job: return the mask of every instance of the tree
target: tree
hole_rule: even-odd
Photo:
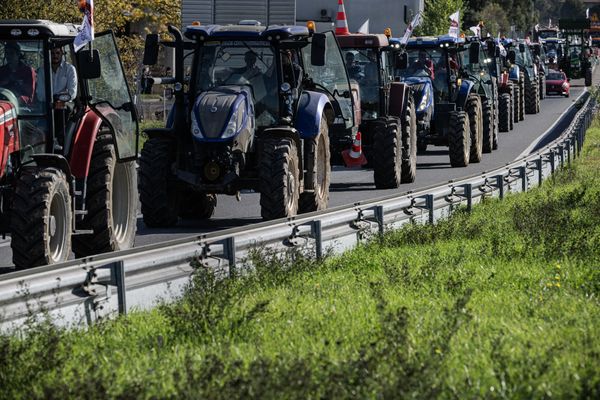
[[[465,9],[463,0],[425,0],[425,5],[423,15],[423,24],[416,29],[416,35],[439,35],[447,33],[450,26],[450,16],[457,11],[460,11],[461,23],[463,18]]]
[[[566,0],[560,9],[560,17],[568,19],[585,18],[585,14],[586,8],[581,0]]]
[[[498,3],[488,3],[481,11],[476,14],[477,20],[484,21],[484,32],[490,33],[491,35],[495,37],[499,34],[507,34],[510,30],[510,22],[506,13]]]

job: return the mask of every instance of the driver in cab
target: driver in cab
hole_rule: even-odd
[[[411,67],[414,71],[422,70],[426,71],[432,80],[435,78],[434,71],[434,66],[432,60],[428,58],[428,53],[424,50],[420,50],[418,55],[418,59],[415,61]]]
[[[244,58],[245,66],[238,68],[233,68],[231,73],[240,75],[245,79],[249,80],[255,77],[260,74],[261,74],[261,70],[256,66],[257,57],[254,52],[249,50],[244,54]]]
[[[5,65],[0,67],[0,88],[4,88],[13,92],[19,99],[23,103],[27,105],[32,103],[35,90],[35,78],[36,74],[33,68],[24,63],[24,56],[21,50],[19,43],[13,42],[7,42],[4,47]]]
[[[64,55],[64,51],[62,47],[56,47],[51,50],[52,85],[55,108],[59,109],[64,108],[65,102],[74,100],[77,94],[77,76],[75,67],[66,61]],[[36,90],[36,96],[39,101],[45,99],[45,87],[43,71],[38,71],[38,84]],[[60,95],[67,95],[68,99],[60,100],[56,98]]]

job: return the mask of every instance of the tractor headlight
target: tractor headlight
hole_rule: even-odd
[[[236,116],[233,116],[228,123],[223,133],[222,138],[229,138],[235,136],[239,129]]]

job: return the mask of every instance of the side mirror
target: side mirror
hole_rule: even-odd
[[[395,67],[400,70],[404,70],[408,69],[408,54],[406,53],[401,53],[396,56],[395,61]]]
[[[508,53],[507,57],[508,61],[512,64],[515,64],[516,60],[516,52],[513,50],[509,50]]]
[[[481,47],[479,43],[477,42],[473,42],[469,47],[469,64],[477,64],[479,63]]]
[[[324,66],[326,63],[325,57],[327,46],[327,39],[325,34],[321,33],[315,33],[312,38],[311,55],[311,64],[314,66]]]
[[[145,44],[143,60],[143,65],[155,65],[158,59],[159,45],[159,39],[158,34],[148,34],[145,40]]]
[[[84,50],[80,50],[77,54],[77,58],[79,69],[79,73],[83,79],[89,80],[90,79],[96,79],[101,77],[101,66],[99,52],[96,48],[91,51],[88,49]]]
[[[520,43],[519,46],[519,50],[522,54],[523,53],[527,50],[525,50],[525,45],[524,43]]]

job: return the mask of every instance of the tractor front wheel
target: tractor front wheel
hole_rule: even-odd
[[[471,136],[470,161],[472,163],[478,163],[482,160],[483,146],[483,132],[482,109],[481,100],[478,95],[473,94],[469,96],[467,103],[467,112],[469,117]]]
[[[18,269],[27,268],[61,262],[67,260],[71,253],[71,236],[73,227],[72,218],[72,205],[69,187],[65,173],[57,168],[32,168],[26,167],[22,172],[17,182],[14,197],[11,220],[11,244],[13,255],[13,262]]]
[[[200,193],[189,190],[180,193],[179,215],[182,219],[195,220],[205,220],[210,219],[213,215],[217,205],[217,196],[214,194]]]
[[[298,212],[300,177],[298,153],[294,139],[270,137],[265,139],[263,145],[260,164],[260,195],[261,215],[263,219],[268,220],[294,216]]]
[[[408,101],[406,115],[401,125],[402,133],[402,154],[401,177],[401,183],[411,183],[415,181],[417,169],[417,122],[415,104],[412,96],[408,96]]]
[[[299,197],[299,212],[303,213],[322,210],[326,209],[329,201],[329,189],[331,176],[329,134],[329,130],[326,118],[322,116],[320,133],[317,137],[305,142],[308,147],[306,151],[307,157],[306,164],[310,171],[313,186],[312,190],[301,193]],[[304,180],[308,182],[308,175]]]
[[[113,139],[110,132],[100,131],[94,144],[87,185],[86,208],[87,212],[80,226],[82,229],[93,230],[92,234],[78,235],[73,238],[73,252],[79,257],[131,248],[134,242],[136,229],[137,203],[137,174],[134,161],[118,163]]]
[[[376,156],[372,158],[374,174],[374,181],[377,189],[388,189],[397,188],[401,185],[402,171],[402,136],[399,125],[395,123],[388,123],[377,131],[374,136],[373,151]]]
[[[501,93],[499,101],[499,128],[500,132],[509,132],[511,125],[511,118],[512,116],[510,108],[511,106],[511,101],[509,93]]]
[[[471,135],[469,119],[469,115],[463,111],[455,111],[450,114],[450,123],[448,136],[450,161],[452,167],[464,167],[469,164],[471,143]]]
[[[494,112],[491,101],[489,100],[484,101],[482,105],[483,131],[483,145],[482,145],[484,153],[491,153],[494,147],[495,133],[495,123]],[[497,144],[497,137],[496,142]]]

